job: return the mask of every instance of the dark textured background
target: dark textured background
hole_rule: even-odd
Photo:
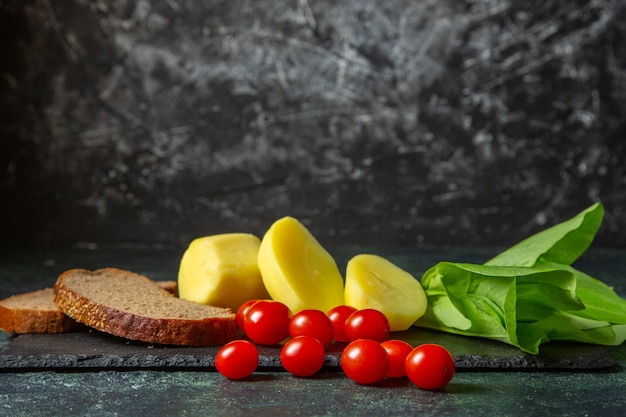
[[[242,230],[261,235],[274,220],[286,214],[299,218],[326,244],[361,243],[380,245],[506,245],[571,216],[596,201],[602,201],[607,211],[596,245],[626,247],[626,4],[625,0],[571,1],[424,0],[346,1],[106,1],[0,0],[0,235],[3,243],[77,244],[123,242],[183,245],[196,236]]]

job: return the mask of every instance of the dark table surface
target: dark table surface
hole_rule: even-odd
[[[373,386],[358,386],[337,370],[329,370],[310,378],[298,378],[281,371],[258,371],[245,381],[230,381],[215,372],[196,370],[109,370],[103,369],[79,370],[5,370],[0,373],[0,416],[109,416],[222,415],[226,416],[251,415],[315,415],[319,416],[352,415],[392,416],[405,415],[437,416],[462,415],[530,416],[534,415],[589,416],[626,416],[626,346],[608,349],[618,365],[606,369],[542,371],[538,370],[460,370],[444,390],[435,392],[421,391],[404,379],[387,381]],[[0,255],[0,298],[52,285],[60,272],[73,267],[95,268],[113,266],[132,270],[156,279],[176,279],[179,259],[184,249],[148,248],[140,246],[106,247],[88,245],[80,248],[24,250],[4,249]],[[439,261],[483,262],[497,252],[489,249],[416,249],[343,247],[331,249],[342,269],[350,256],[365,252],[373,252],[386,257],[418,276]],[[626,250],[591,249],[575,264],[578,268],[612,285],[620,295],[626,296]],[[0,331],[0,348],[9,344],[10,336]]]

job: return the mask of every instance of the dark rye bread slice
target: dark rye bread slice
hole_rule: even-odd
[[[8,333],[22,334],[33,333],[63,333],[75,331],[83,331],[89,328],[72,319],[63,313],[53,301],[53,288],[45,288],[35,291],[14,295],[0,301],[0,329]],[[177,295],[177,282],[172,280],[165,281],[155,281],[155,283],[172,294]]]
[[[236,338],[236,317],[230,309],[204,305],[177,298],[144,276],[128,271],[115,268],[106,268],[93,271],[82,269],[72,269],[61,274],[54,286],[54,302],[67,315],[77,321],[93,328],[119,337],[151,343],[193,346],[207,346],[224,344]]]
[[[65,315],[56,305],[53,301],[53,288],[46,288],[39,290],[11,296],[0,301],[0,328],[6,332],[19,334],[30,333],[62,333],[80,330],[84,327]]]

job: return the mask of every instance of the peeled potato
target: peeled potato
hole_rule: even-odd
[[[358,309],[372,308],[380,311],[385,314],[389,321],[391,331],[400,331],[408,329],[419,318],[425,313],[427,304],[426,295],[419,281],[410,274],[380,256],[368,254],[363,254],[353,257],[347,264],[345,287],[345,303]]]
[[[231,308],[234,312],[245,302],[252,299],[268,299],[269,295],[264,286],[257,262],[260,245],[260,239],[254,235],[242,233],[227,233],[199,238],[192,241],[181,260],[178,279],[179,297],[185,299],[199,303]]]
[[[258,262],[264,284],[272,298],[285,304],[289,307],[293,314],[305,309],[316,309],[326,312],[339,305],[343,304],[343,279],[335,261],[308,230],[298,221],[291,217],[285,217],[276,221],[268,230],[262,240],[259,252]]]

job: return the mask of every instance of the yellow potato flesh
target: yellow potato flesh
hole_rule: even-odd
[[[257,261],[260,244],[260,239],[254,235],[242,233],[229,233],[198,238],[192,241],[181,260],[178,279],[179,296],[184,299],[204,304],[230,308],[234,313],[245,302],[251,299],[268,299],[269,295],[264,286],[258,266]]]
[[[291,217],[285,217],[275,222],[267,231],[261,242],[258,261],[264,284],[272,298],[287,305],[293,314],[305,309],[316,309],[326,312],[339,305],[343,304],[343,279],[335,261],[308,230],[298,221]]]
[[[367,254],[362,254],[354,257],[347,263],[345,287],[345,303],[358,309],[372,308],[383,312],[389,320],[391,331],[400,331],[408,329],[415,321],[425,313],[427,304],[427,299],[424,291],[419,281],[410,274],[380,256]]]

